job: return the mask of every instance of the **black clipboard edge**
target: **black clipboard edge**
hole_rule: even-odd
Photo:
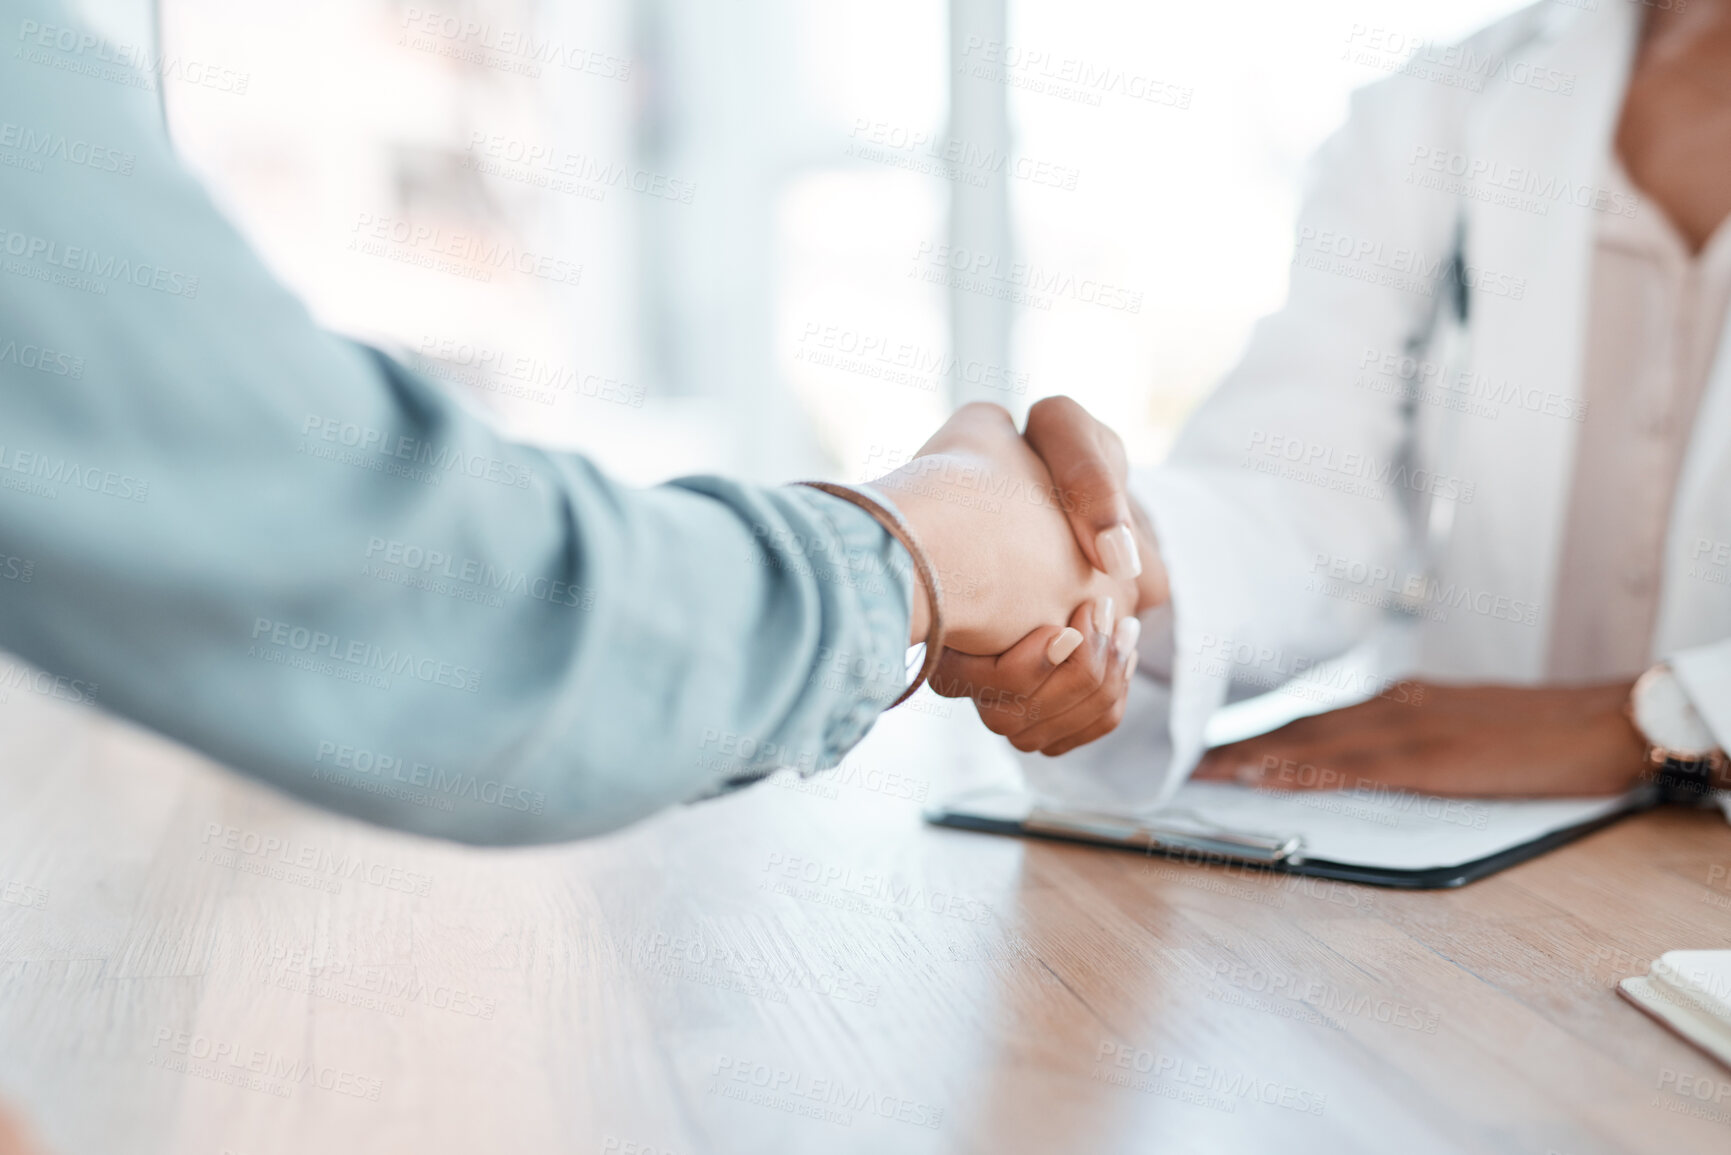
[[[1057,841],[1207,865],[1228,864],[1248,869],[1321,878],[1394,889],[1429,890],[1458,888],[1548,852],[1604,828],[1624,818],[1653,808],[1660,803],[1656,793],[1639,792],[1614,811],[1482,858],[1458,865],[1420,869],[1376,868],[1321,859],[1304,859],[1298,862],[1260,863],[1233,857],[1106,843],[1054,833],[1027,831],[1020,822],[992,818],[936,807],[926,811],[924,817],[929,824],[976,832]]]

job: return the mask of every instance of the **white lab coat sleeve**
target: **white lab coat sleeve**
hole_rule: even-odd
[[[1731,750],[1731,638],[1718,642],[1685,650],[1671,655],[1668,660],[1690,700],[1717,740],[1722,749]]]
[[[1288,301],[1256,326],[1243,359],[1189,421],[1165,465],[1135,475],[1131,487],[1150,514],[1170,577],[1175,617],[1158,653],[1144,647],[1143,662],[1165,685],[1132,693],[1129,716],[1117,734],[1060,759],[1026,763],[1030,785],[1045,797],[1073,795],[1101,808],[1111,793],[1122,808],[1143,809],[1169,798],[1201,758],[1207,719],[1230,695],[1269,690],[1366,638],[1385,611],[1385,580],[1398,572],[1409,535],[1411,499],[1434,479],[1408,465],[1401,362],[1429,332],[1455,245],[1456,203],[1406,180],[1416,141],[1446,148],[1459,104],[1410,77],[1396,77],[1357,93],[1347,123],[1315,156],[1311,183],[1299,216]],[[1165,712],[1160,725],[1133,716],[1139,708]]]
[[[1731,638],[1671,654],[1668,660],[1690,701],[1712,732],[1721,749],[1731,751]],[[1717,801],[1727,818],[1731,821],[1731,791],[1719,791]]]

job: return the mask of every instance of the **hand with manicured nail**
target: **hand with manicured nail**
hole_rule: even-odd
[[[973,699],[986,726],[1021,750],[1058,755],[1107,734],[1122,720],[1142,625],[1135,615],[1164,603],[1168,597],[1166,575],[1148,519],[1127,491],[1127,458],[1119,437],[1068,397],[1037,401],[1030,411],[1024,438],[1052,475],[1054,501],[1066,517],[1079,548],[1095,570],[1122,583],[1127,597],[1102,596],[1077,608],[1067,628],[1041,627],[998,657],[974,657],[948,652],[931,683],[938,694]]]
[[[1041,399],[1030,408],[1024,436],[1029,446],[1040,456],[1051,475],[1056,499],[1070,524],[1078,545],[1095,569],[1118,579],[1136,581],[1138,593],[1135,611],[1141,613],[1165,603],[1169,596],[1166,574],[1149,520],[1128,491],[1128,462],[1121,438],[1072,399],[1063,396]]]
[[[996,657],[976,657],[947,650],[930,684],[939,695],[972,698],[987,729],[1008,738],[1018,750],[1056,755],[1092,741],[1114,729],[1123,716],[1129,680],[1134,670],[1140,623],[1133,615],[1113,621],[1113,599],[1104,597],[1078,607],[1066,628],[1046,627],[1033,631],[1008,651]]]

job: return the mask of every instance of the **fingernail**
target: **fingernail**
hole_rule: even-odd
[[[1096,539],[1097,550],[1107,575],[1123,580],[1133,579],[1142,573],[1142,565],[1135,540],[1128,526],[1119,525],[1100,532]]]
[[[1135,653],[1142,628],[1138,617],[1128,616],[1117,623],[1114,634],[1113,643],[1116,652],[1120,654]]]
[[[1115,602],[1112,596],[1108,595],[1100,598],[1096,604],[1094,619],[1096,633],[1110,635],[1114,629],[1115,617]]]
[[[1062,664],[1083,642],[1084,638],[1082,632],[1067,626],[1049,644],[1046,653],[1047,660],[1054,666]]]
[[[1264,776],[1262,767],[1252,764],[1239,766],[1235,772],[1235,778],[1243,786],[1254,786],[1259,784]]]

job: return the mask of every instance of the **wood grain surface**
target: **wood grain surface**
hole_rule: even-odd
[[[776,781],[585,845],[481,852],[373,829],[293,803],[137,728],[18,688],[0,709],[0,1093],[47,1152],[63,1155],[334,1155],[338,1153],[1047,1152],[1531,1152],[1535,1154],[1731,1151],[1731,1074],[1614,997],[1613,985],[1668,948],[1731,947],[1731,826],[1709,813],[1664,812],[1638,818],[1458,892],[1400,893],[929,828],[919,810],[974,771],[945,704],[897,713],[830,779]]]

